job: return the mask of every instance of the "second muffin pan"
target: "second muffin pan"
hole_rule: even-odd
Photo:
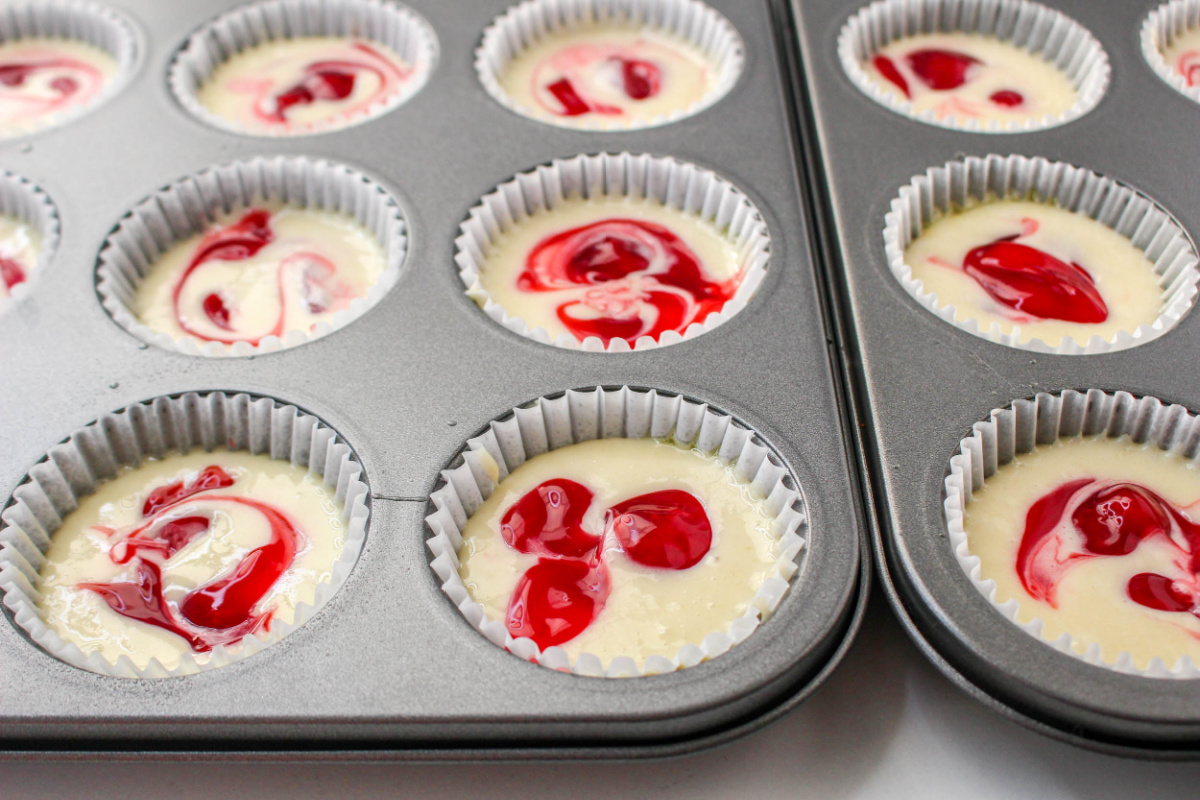
[[[111,3],[138,27],[146,55],[128,85],[83,119],[0,145],[1,165],[45,190],[59,211],[62,240],[26,296],[0,313],[0,497],[8,497],[43,455],[72,432],[118,409],[158,398],[215,390],[270,398],[320,418],[354,450],[371,493],[371,516],[361,557],[335,596],[289,638],[247,659],[201,674],[158,680],[128,680],[89,673],[55,660],[6,620],[0,629],[0,751],[248,752],[271,758],[298,751],[431,758],[482,755],[559,757],[638,756],[686,752],[758,727],[804,698],[837,662],[857,627],[868,584],[854,480],[805,217],[769,3],[711,2],[737,28],[747,50],[744,70],[729,95],[694,117],[658,128],[618,133],[563,131],[522,118],[495,102],[479,83],[471,62],[483,31],[509,2],[410,3],[437,34],[439,57],[426,85],[400,107],[358,126],[319,136],[263,140],[217,130],[189,114],[172,95],[166,77],[179,47],[204,23],[238,4],[231,0],[195,4],[118,0]],[[806,514],[804,566],[770,620],[734,649],[698,666],[650,678],[607,680],[560,674],[505,653],[471,629],[439,587],[426,546],[430,492],[469,438],[510,409],[575,388],[624,385],[709,403],[759,435],[801,486]],[[472,205],[503,180],[556,158],[621,151],[673,157],[711,170],[745,191],[771,234],[769,267],[756,294],[739,314],[699,338],[648,352],[603,354],[568,351],[531,341],[498,326],[467,297],[454,265],[455,238]],[[398,201],[409,249],[395,286],[359,318],[325,337],[279,352],[209,360],[140,341],[109,318],[97,293],[96,262],[103,244],[124,214],[160,187],[212,167],[258,156],[301,156],[359,169]]]

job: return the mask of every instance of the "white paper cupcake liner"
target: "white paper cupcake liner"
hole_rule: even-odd
[[[697,0],[526,0],[498,17],[485,31],[482,42],[475,53],[475,67],[481,84],[497,102],[517,114],[549,125],[580,130],[632,130],[659,126],[692,116],[713,105],[729,93],[741,75],[745,59],[742,41],[735,28],[719,13]],[[588,25],[611,22],[643,26],[678,36],[701,50],[716,67],[717,79],[712,88],[701,100],[687,108],[646,121],[624,122],[607,119],[560,121],[537,116],[516,101],[500,86],[499,79],[515,56],[537,43],[547,35]]]
[[[1098,40],[1083,26],[1061,13],[1029,0],[878,0],[849,18],[838,37],[838,56],[848,77],[866,96],[895,112],[929,125],[980,133],[1013,133],[1040,130],[1065,124],[1084,115],[1097,105],[1108,87],[1110,68],[1108,57]],[[862,65],[891,41],[934,32],[960,32],[991,36],[1010,43],[1055,65],[1066,75],[1078,93],[1076,101],[1066,112],[1031,120],[1003,122],[995,119],[982,124],[977,119],[939,118],[930,110],[917,115],[912,102],[878,86]]]
[[[1189,86],[1184,76],[1164,59],[1163,51],[1174,43],[1177,37],[1200,28],[1200,0],[1173,0],[1158,7],[1147,16],[1141,28],[1140,41],[1143,55],[1150,67],[1166,82],[1179,92],[1196,102],[1200,102],[1200,86]]]
[[[195,117],[216,128],[243,135],[269,137],[310,135],[339,130],[371,120],[405,103],[423,88],[435,68],[439,52],[437,38],[431,26],[413,10],[393,0],[268,0],[236,8],[218,17],[195,32],[176,55],[169,70],[168,82],[179,103]],[[413,73],[400,91],[371,105],[353,118],[333,124],[288,125],[286,130],[251,130],[211,112],[198,101],[197,92],[219,66],[238,53],[270,41],[316,36],[341,36],[365,39],[386,46],[413,68]]]
[[[1168,211],[1140,192],[1084,168],[1038,158],[1011,155],[1006,157],[992,154],[984,158],[970,157],[927,170],[901,189],[885,219],[884,240],[889,269],[907,292],[931,313],[969,333],[1007,346],[1036,352],[1069,355],[1087,355],[1122,350],[1148,342],[1171,330],[1192,307],[1196,299],[1200,257],[1189,235]],[[935,294],[927,291],[904,261],[905,250],[921,233],[925,226],[946,213],[996,198],[1028,199],[1052,204],[1095,220],[1129,239],[1153,264],[1163,299],[1158,318],[1131,331],[1121,331],[1108,340],[1094,335],[1084,346],[1067,336],[1055,348],[1038,339],[1021,342],[1019,325],[1006,335],[997,323],[984,330],[977,319],[956,320],[957,307],[943,304]]]
[[[0,139],[24,136],[57,127],[91,111],[105,103],[128,83],[140,61],[144,49],[136,27],[123,15],[105,6],[86,0],[27,0],[0,7],[0,42],[38,37],[74,40],[94,46],[108,53],[116,62],[116,70],[111,79],[93,100],[83,105],[69,109],[6,135],[0,135]]]
[[[626,387],[611,389],[598,387],[540,398],[491,423],[483,433],[469,440],[453,466],[441,473],[441,480],[429,498],[437,511],[425,518],[432,535],[427,542],[433,557],[430,565],[440,580],[442,589],[472,626],[486,638],[519,657],[556,670],[597,677],[628,677],[671,672],[716,657],[745,640],[774,612],[804,560],[808,516],[802,491],[794,476],[755,433],[705,404],[674,395]],[[667,439],[694,448],[734,466],[737,477],[746,482],[755,498],[765,498],[765,510],[774,517],[773,529],[779,538],[775,573],[763,583],[743,616],[698,642],[684,645],[673,658],[649,656],[641,666],[631,656],[615,656],[607,665],[595,654],[583,653],[573,660],[557,645],[541,651],[530,638],[513,639],[502,621],[490,619],[481,605],[472,599],[459,574],[458,551],[462,544],[461,531],[469,518],[497,487],[484,464],[489,456],[498,468],[500,481],[525,461],[554,449],[600,438]]]
[[[558,159],[516,176],[482,198],[470,211],[457,236],[455,260],[467,293],[491,319],[511,331],[544,344],[593,352],[618,352],[639,351],[686,341],[714,329],[745,308],[767,273],[770,239],[766,224],[754,204],[732,184],[706,169],[670,158],[622,153],[577,156],[569,159]],[[581,342],[567,332],[553,340],[543,327],[532,328],[524,319],[509,314],[482,286],[478,277],[486,267],[488,251],[500,236],[530,216],[555,209],[570,199],[585,199],[620,196],[656,201],[671,208],[697,215],[701,222],[709,223],[737,249],[743,278],[736,294],[717,312],[688,326],[683,333],[668,330],[656,338],[648,336],[639,337],[632,348],[625,339],[613,338],[606,347],[600,337],[588,337]]]
[[[214,669],[245,658],[285,638],[312,617],[342,586],[355,564],[366,537],[369,490],[351,448],[318,418],[269,398],[216,392],[155,398],[106,415],[51,448],[14,491],[12,501],[0,516],[0,592],[16,623],[44,650],[70,665],[101,674],[125,678],[164,678]],[[168,670],[156,658],[140,669],[127,654],[112,663],[97,652],[86,654],[46,626],[39,610],[38,577],[50,539],[66,515],[77,508],[79,499],[94,492],[101,483],[115,477],[123,466],[139,466],[145,458],[220,447],[265,455],[305,467],[336,492],[336,499],[344,504],[345,547],[328,583],[318,584],[313,604],[299,604],[292,623],[272,622],[269,632],[247,635],[240,643],[217,647],[201,656],[184,652],[177,667]]]
[[[0,297],[0,313],[11,303],[17,302],[29,294],[32,285],[36,284],[53,257],[60,238],[60,219],[56,208],[46,193],[26,179],[9,172],[0,170],[0,216],[5,216],[19,220],[33,227],[42,238],[36,264],[25,281],[14,286],[7,297]]]
[[[1038,618],[1022,623],[1017,618],[1020,603],[1015,599],[999,603],[995,581],[981,579],[981,560],[970,552],[964,525],[964,508],[972,497],[999,468],[1012,461],[1017,454],[1027,453],[1060,440],[1081,436],[1118,438],[1126,435],[1139,445],[1152,442],[1161,449],[1195,460],[1200,449],[1200,420],[1181,405],[1165,405],[1154,397],[1137,397],[1124,391],[1111,394],[1095,389],[1086,392],[1066,391],[1060,394],[1039,393],[1034,400],[1018,400],[1008,407],[991,411],[988,420],[974,424],[972,435],[960,442],[960,452],[951,459],[945,490],[944,512],[950,541],[959,564],[974,586],[999,612],[1031,636],[1064,653],[1094,665],[1120,672],[1156,678],[1200,679],[1200,668],[1187,656],[1182,657],[1170,667],[1157,657],[1151,660],[1147,669],[1136,668],[1132,656],[1124,651],[1111,663],[1102,659],[1099,644],[1094,643],[1081,654],[1075,650],[1075,638],[1066,632],[1053,641],[1043,638],[1044,621]]]
[[[407,250],[406,227],[397,202],[379,185],[355,169],[326,161],[307,158],[278,156],[270,158],[260,157],[213,167],[170,184],[139,203],[119,221],[100,251],[96,272],[97,291],[105,309],[119,325],[146,343],[187,354],[213,357],[254,355],[297,346],[350,324],[383,298],[397,281]],[[331,323],[319,322],[312,331],[288,330],[283,337],[267,336],[257,346],[243,341],[230,345],[219,342],[197,343],[193,338],[176,338],[145,326],[131,311],[138,288],[157,260],[177,242],[204,231],[218,216],[270,200],[286,205],[346,214],[372,233],[383,247],[386,266],[369,292],[335,315]]]

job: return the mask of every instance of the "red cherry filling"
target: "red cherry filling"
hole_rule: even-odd
[[[151,517],[161,510],[178,503],[198,493],[218,488],[225,488],[234,485],[234,479],[219,466],[212,465],[203,469],[196,479],[190,483],[179,481],[157,488],[151,491],[144,502],[142,512],[143,517]]]
[[[530,638],[542,649],[569,641],[586,629],[603,608],[610,589],[609,573],[603,561],[605,553],[598,549],[603,539],[584,530],[580,524],[594,494],[581,484],[563,478],[544,482],[527,493],[506,512],[501,521],[501,533],[507,544],[516,550],[541,556],[536,564],[524,573],[513,592],[506,614],[506,628],[514,638]],[[637,496],[605,511],[605,525],[611,528],[628,558],[647,567],[678,570],[686,569],[698,563],[710,549],[712,538],[711,524],[699,500],[686,491],[668,490]]]
[[[26,280],[26,275],[24,270],[20,264],[16,260],[0,257],[0,279],[9,290]]]
[[[966,82],[967,73],[971,66],[982,62],[972,56],[947,50],[937,49],[925,49],[911,52],[905,57],[908,65],[921,81],[934,90],[951,90],[959,87]]]
[[[214,292],[205,296],[202,302],[202,308],[205,314],[214,325],[224,330],[233,330],[230,321],[230,312],[219,292]]]
[[[636,219],[613,218],[566,230],[543,239],[530,252],[517,282],[518,289],[528,292],[557,292],[583,286],[611,285],[604,291],[558,305],[555,315],[574,336],[581,340],[593,335],[606,342],[622,338],[633,345],[640,336],[657,336],[668,330],[679,331],[721,309],[737,290],[738,278],[721,283],[706,280],[700,260],[682,239],[664,226]]]
[[[911,99],[911,94],[907,80],[904,77],[891,59],[885,56],[877,55],[872,61],[873,64],[883,77],[896,86],[902,91],[906,98]]]
[[[1030,509],[1018,553],[1016,568],[1023,586],[1031,596],[1056,606],[1055,591],[1068,567],[1082,559],[1101,557],[1122,557],[1133,553],[1147,539],[1158,537],[1180,556],[1173,562],[1188,569],[1193,584],[1200,580],[1200,528],[1168,501],[1146,487],[1129,483],[1110,484],[1093,490],[1075,505],[1080,494],[1096,482],[1090,479],[1081,479],[1064,484],[1040,498]],[[1180,587],[1180,582],[1155,573],[1138,573],[1128,581],[1126,589],[1129,598],[1138,604],[1161,611],[1200,613],[1197,598]],[[1065,524],[1067,511],[1073,505],[1069,525]],[[1079,539],[1063,535],[1072,531]]]
[[[593,565],[585,561],[569,559],[540,559],[520,579],[511,598],[506,615],[506,627],[514,638],[530,638],[542,649],[569,641],[586,629],[602,609],[609,593],[608,571],[601,562]]]
[[[1012,90],[1000,90],[993,93],[989,98],[994,104],[1005,107],[1015,107],[1024,103],[1024,97],[1019,92]]]
[[[654,63],[642,60],[615,57],[620,64],[623,82],[623,88],[627,96],[635,100],[643,100],[658,94],[661,84],[661,71]]]
[[[1089,274],[1077,264],[1068,264],[1037,248],[1011,241],[1016,236],[1004,238],[971,250],[964,259],[963,268],[995,301],[1026,314],[1043,319],[1056,319],[1080,323],[1100,323],[1108,318],[1107,307]]]
[[[272,612],[254,615],[254,608],[293,562],[301,535],[287,516],[270,505],[246,498],[212,494],[202,499],[210,503],[232,503],[251,508],[266,518],[271,530],[271,541],[247,554],[232,571],[188,592],[175,610],[164,598],[160,565],[150,555],[166,561],[211,527],[211,519],[197,515],[181,517],[157,524],[162,515],[189,497],[200,499],[204,492],[233,485],[233,480],[221,467],[210,465],[192,483],[176,482],[152,491],[143,505],[143,517],[149,519],[110,550],[110,558],[119,565],[135,560],[136,580],[109,583],[83,582],[76,586],[97,593],[117,614],[168,630],[187,640],[195,652],[205,652],[218,645],[234,643],[268,623]]]
[[[558,101],[562,108],[560,113],[564,116],[578,116],[587,113],[592,110],[590,105],[580,96],[569,79],[562,78],[546,86],[546,90]]]
[[[506,512],[501,521],[501,533],[507,545],[521,552],[539,555],[584,558],[593,552],[601,542],[600,537],[587,533],[579,524],[593,499],[593,492],[576,482],[564,479],[557,479],[544,482],[526,494]]]
[[[700,561],[710,549],[712,538],[711,523],[703,507],[695,496],[680,490],[666,490],[642,495],[615,505],[608,510],[608,522],[627,556],[645,566],[680,570],[690,568]]]
[[[273,119],[280,122],[286,121],[286,114],[289,108],[299,105],[307,105],[317,101],[338,101],[349,97],[353,92],[356,80],[355,71],[356,65],[343,66],[325,62],[316,62],[305,67],[305,75],[299,82],[275,95]]]

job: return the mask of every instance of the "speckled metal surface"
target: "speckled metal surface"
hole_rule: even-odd
[[[326,135],[274,140],[241,137],[209,128],[178,107],[165,80],[170,58],[194,28],[235,3],[111,0],[139,27],[147,53],[131,84],[103,107],[60,129],[0,144],[0,166],[30,178],[52,196],[62,218],[62,240],[56,256],[27,297],[0,316],[0,497],[7,497],[48,447],[106,411],[164,394],[213,389],[254,392],[296,404],[332,425],[357,452],[372,490],[372,515],[364,554],[342,590],[300,631],[251,659],[204,674],[158,681],[115,680],[75,669],[42,652],[6,621],[0,625],[0,751],[273,753],[326,752],[405,756],[625,757],[683,752],[750,730],[805,696],[837,660],[856,629],[867,582],[853,477],[796,167],[769,4],[714,0],[746,41],[747,66],[734,92],[701,115],[666,127],[627,133],[586,133],[550,128],[516,116],[490,100],[475,78],[471,55],[485,27],[509,2],[410,2],[438,33],[441,57],[427,86],[407,104],[370,123]],[[701,398],[738,417],[770,443],[799,478],[812,516],[808,563],[773,618],[745,643],[699,667],[636,681],[578,678],[519,661],[476,634],[438,588],[424,546],[427,493],[466,438],[503,411],[544,394],[595,384],[647,386]],[[676,156],[716,170],[746,192],[763,212],[772,236],[770,273],[749,307],[725,325],[695,340],[645,353],[587,354],[538,345],[495,326],[464,294],[452,260],[457,227],[477,198],[513,175],[556,157],[621,150]],[[350,326],[302,347],[252,358],[204,359],[148,347],[113,323],[98,301],[93,280],[97,252],[114,223],[146,194],[180,176],[235,158],[278,153],[324,157],[360,168],[396,195],[408,222],[409,254],[398,285],[375,307]]]
[[[1143,60],[1138,40],[1142,21],[1157,2],[1093,3],[1082,0],[1057,0],[1050,4],[1080,22],[1102,41],[1113,65],[1112,83],[1097,108],[1075,122],[1043,132],[1002,135],[971,134],[930,127],[895,114],[870,101],[847,79],[835,54],[839,29],[861,4],[818,0],[793,4],[815,135],[819,141],[830,242],[840,259],[830,267],[847,320],[843,330],[848,371],[855,386],[862,438],[878,510],[877,556],[895,604],[910,633],[947,676],[986,704],[1040,731],[1087,747],[1143,756],[1195,757],[1200,751],[1200,682],[1142,679],[1087,665],[1038,642],[994,611],[963,574],[948,544],[942,512],[943,480],[959,442],[991,410],[1044,391],[1095,388],[1145,394],[1200,409],[1194,365],[1200,352],[1200,317],[1194,311],[1162,339],[1123,352],[1090,356],[1039,355],[982,340],[937,319],[908,295],[888,270],[883,241],[884,216],[899,187],[926,169],[966,155],[1019,154],[1077,163],[1137,188],[1171,211],[1194,238],[1200,228],[1200,193],[1189,168],[1200,107],[1160,80]]]

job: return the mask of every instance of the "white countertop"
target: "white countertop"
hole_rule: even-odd
[[[174,800],[212,800],[219,797],[296,800],[307,797],[356,798],[405,796],[452,800],[479,797],[512,797],[520,800],[653,797],[659,800],[746,797],[758,800],[814,798],[1091,798],[1196,797],[1200,791],[1200,765],[1141,762],[1094,754],[1046,739],[994,714],[953,688],[911,645],[879,597],[874,599],[862,632],[843,665],[810,700],[779,723],[724,748],[685,758],[649,763],[380,765],[376,764],[88,764],[41,762],[0,763],[0,796],[6,800],[82,796],[92,800],[162,797]]]

